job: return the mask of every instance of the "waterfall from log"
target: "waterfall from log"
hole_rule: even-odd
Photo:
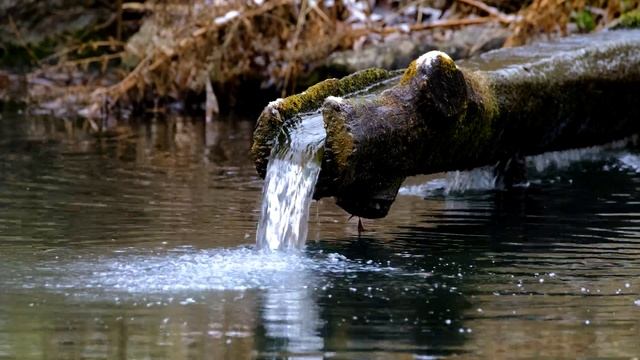
[[[268,251],[300,249],[304,246],[307,235],[309,208],[320,170],[326,133],[321,113],[316,113],[305,117],[296,125],[288,128],[288,134],[281,134],[273,146],[269,160],[263,190],[261,216],[258,224],[256,240],[257,248]]]

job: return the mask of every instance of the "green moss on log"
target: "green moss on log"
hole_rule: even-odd
[[[409,64],[409,65],[403,74],[403,75],[399,83],[401,85],[405,85],[409,84],[412,79],[414,79],[417,74],[417,64],[416,59]]]
[[[381,69],[373,68],[360,71],[340,79],[328,79],[312,86],[302,93],[290,96],[282,100],[279,110],[283,118],[287,119],[299,114],[316,110],[320,107],[326,98],[330,96],[345,96],[352,93],[360,91],[392,76],[391,72]]]
[[[329,152],[328,158],[332,159],[333,164],[325,165],[332,168],[331,172],[335,174],[339,173],[348,166],[350,156],[353,152],[354,146],[353,136],[349,132],[346,127],[346,112],[340,108],[349,105],[341,104],[338,99],[329,98],[325,103],[323,112],[323,116],[327,133],[326,136],[327,142],[326,151]]]
[[[640,9],[636,9],[628,12],[624,14],[620,17],[620,22],[618,26],[618,28],[640,28]]]
[[[468,85],[475,95],[473,100],[477,101],[480,105],[479,107],[482,112],[482,117],[486,119],[491,119],[496,118],[499,114],[499,110],[498,103],[496,99],[496,95],[489,85],[488,79],[480,72],[461,69]]]

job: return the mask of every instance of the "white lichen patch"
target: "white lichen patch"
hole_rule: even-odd
[[[278,98],[278,99],[272,101],[268,103],[268,104],[263,111],[274,116],[279,116],[280,110],[283,103],[283,99],[282,98]]]
[[[283,103],[283,99],[282,98],[278,98],[278,99],[272,101],[268,103],[267,108],[272,109],[276,109]]]
[[[416,65],[418,69],[425,70],[431,67],[436,60],[440,57],[444,58],[447,62],[448,61],[454,62],[447,54],[441,51],[429,51],[419,57],[416,61]]]
[[[325,101],[325,102],[329,103],[333,103],[339,105],[344,104],[344,99],[341,97],[332,96],[328,96]]]

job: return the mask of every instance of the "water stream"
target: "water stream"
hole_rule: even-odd
[[[290,128],[289,134],[282,134],[274,145],[269,160],[263,190],[262,208],[256,236],[256,241],[258,249],[279,250],[301,249],[307,238],[309,207],[320,170],[324,140],[326,135],[321,113],[316,113],[303,118],[297,125]]]
[[[308,238],[303,251],[255,251],[254,246],[263,184],[248,154],[254,122],[236,117],[209,123],[177,117],[137,123],[96,139],[82,121],[33,117],[26,114],[1,114],[0,133],[0,359],[38,360],[43,359],[366,359],[495,358],[505,354],[527,358],[633,358],[640,354],[640,151],[636,148],[596,149],[591,153],[548,154],[528,161],[531,186],[507,193],[481,187],[454,191],[468,174],[436,175],[432,184],[453,190],[416,192],[414,196],[398,196],[387,218],[364,222],[368,231],[358,236],[357,223],[330,199],[311,202]]]

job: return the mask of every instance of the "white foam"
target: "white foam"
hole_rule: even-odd
[[[576,149],[572,149],[561,151],[549,152],[538,155],[527,157],[527,165],[533,167],[538,172],[542,172],[551,169],[567,169],[571,164],[582,161],[595,161],[603,159],[607,156],[604,152],[604,148],[600,146],[595,146],[591,147]]]
[[[494,189],[496,185],[496,178],[492,167],[482,167],[467,171],[455,171],[446,173],[443,177],[430,180],[422,184],[401,187],[399,191],[399,195],[417,196],[422,197],[441,194],[446,195],[466,192],[467,191],[477,191]]]

